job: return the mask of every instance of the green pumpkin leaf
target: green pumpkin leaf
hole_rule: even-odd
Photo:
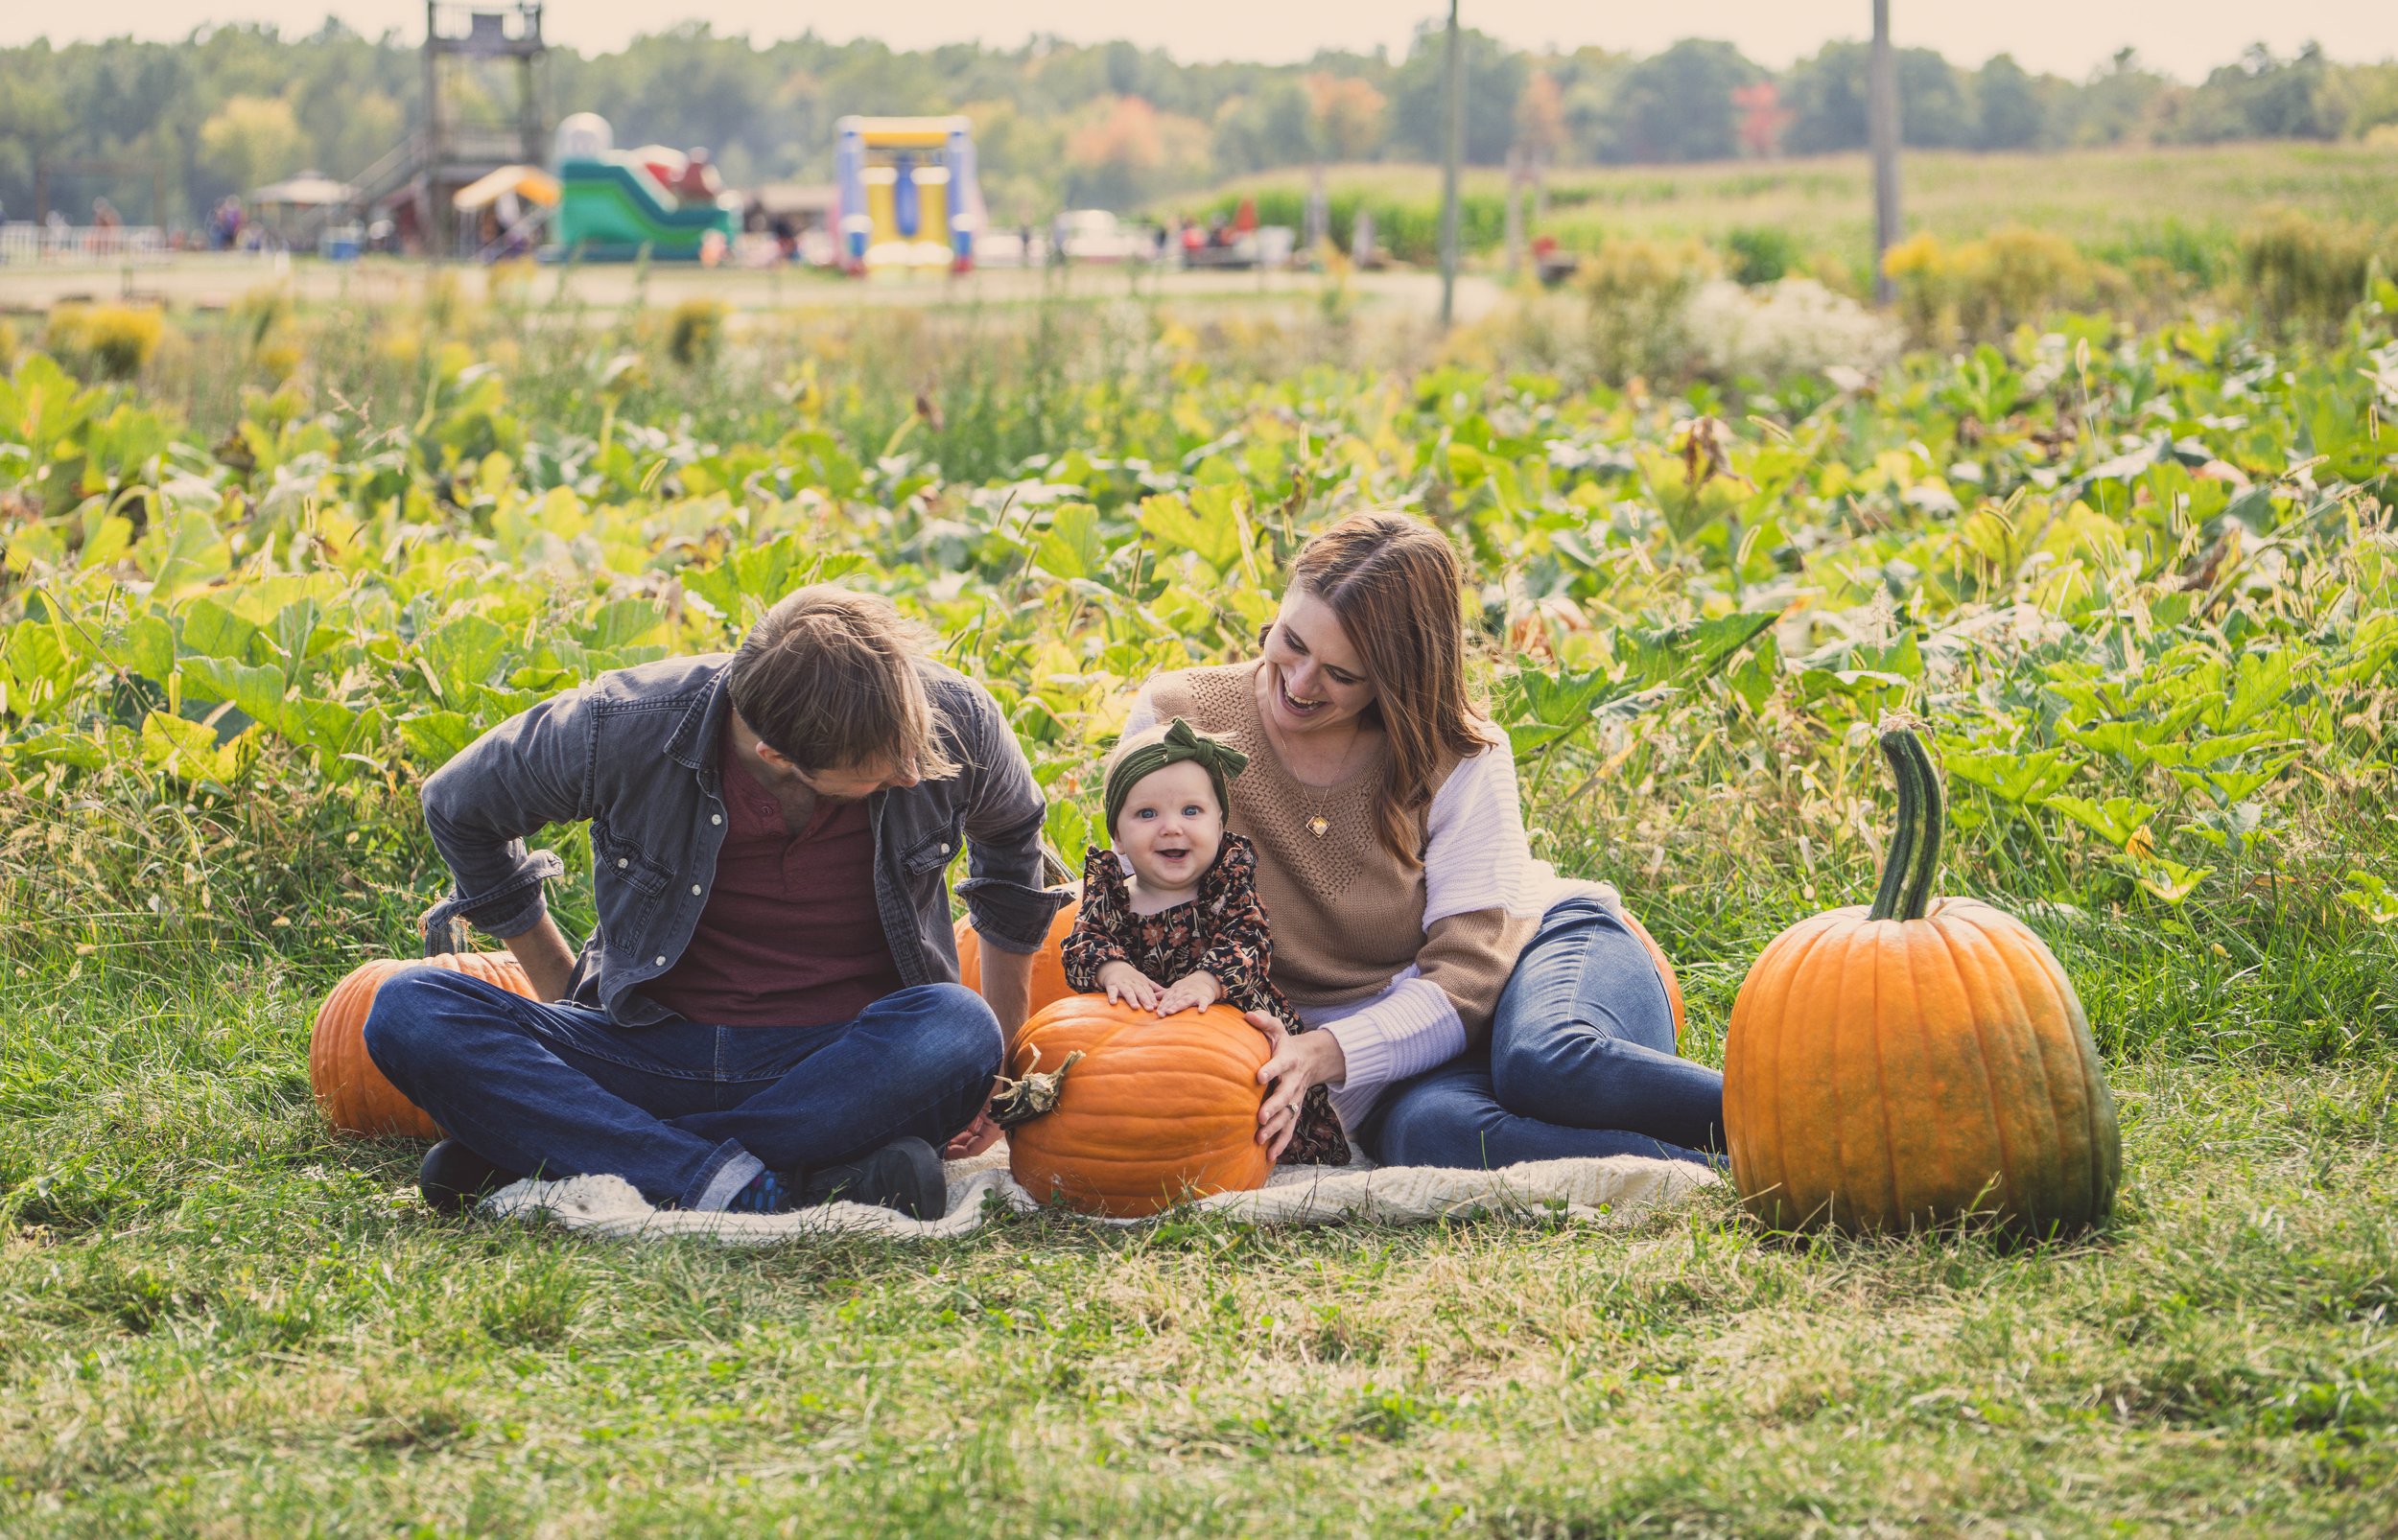
[[[2375,926],[2387,926],[2398,922],[2398,892],[2393,892],[2382,878],[2368,872],[2358,870],[2347,873],[2348,887],[2339,895],[2339,901],[2355,909]]]
[[[2056,795],[2048,797],[2043,805],[2083,825],[2119,849],[2128,846],[2134,835],[2153,818],[2157,810],[2153,805],[2120,796],[2107,798],[2103,804],[2080,797]]]
[[[446,623],[424,641],[424,653],[446,693],[487,683],[505,651],[509,641],[508,633],[482,616],[469,615]]]
[[[179,639],[182,651],[203,658],[247,661],[258,628],[211,597],[194,599],[182,610]]]
[[[2037,805],[2070,781],[2075,767],[2056,749],[2026,754],[2013,752],[1978,753],[1952,751],[1943,754],[1943,765],[1950,776],[1987,790],[2006,803]]]
[[[1070,580],[1095,577],[1105,561],[1107,552],[1098,535],[1098,510],[1087,502],[1061,503],[1053,512],[1047,531],[1034,544],[1034,564],[1054,576]]]
[[[1164,493],[1144,498],[1140,504],[1139,523],[1145,535],[1166,547],[1192,551],[1219,574],[1228,572],[1240,555],[1240,533],[1232,486],[1199,488],[1189,502],[1179,496]]]

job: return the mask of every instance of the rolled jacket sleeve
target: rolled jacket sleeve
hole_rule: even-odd
[[[990,694],[979,687],[969,685],[954,703],[954,721],[969,757],[965,774],[976,779],[964,825],[969,846],[969,877],[956,887],[984,944],[1019,955],[1041,950],[1054,917],[1071,896],[1045,887],[1041,842],[1047,805],[1023,752]]]
[[[532,708],[486,732],[426,780],[420,793],[428,833],[454,876],[454,893],[435,915],[460,914],[490,935],[507,939],[532,929],[548,913],[542,884],[565,870],[555,853],[529,851],[525,840],[549,824],[575,822],[591,816],[593,732],[586,693],[577,689]]]

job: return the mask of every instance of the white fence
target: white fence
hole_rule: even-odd
[[[27,222],[0,223],[0,265],[155,263],[166,261],[168,252],[163,231],[155,226],[56,226]]]

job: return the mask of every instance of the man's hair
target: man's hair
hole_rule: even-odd
[[[728,669],[732,707],[764,743],[807,772],[882,766],[909,769],[925,780],[942,780],[957,775],[959,767],[942,749],[922,668],[930,635],[924,627],[902,617],[885,597],[818,584],[794,591],[776,603],[749,631]]]

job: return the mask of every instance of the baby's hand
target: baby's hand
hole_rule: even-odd
[[[1164,992],[1155,1010],[1161,1016],[1172,1015],[1187,1009],[1205,1009],[1221,997],[1222,988],[1214,976],[1204,970],[1195,970],[1176,982]]]
[[[1116,961],[1103,965],[1097,977],[1111,1003],[1123,1002],[1142,1011],[1158,1008],[1164,992],[1138,968],[1127,963]]]

